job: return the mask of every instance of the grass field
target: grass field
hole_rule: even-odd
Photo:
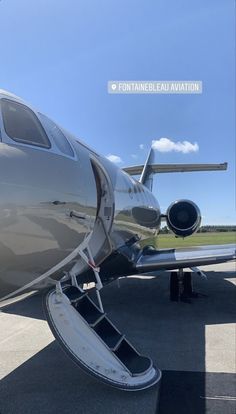
[[[218,244],[227,244],[236,243],[236,232],[222,232],[212,233],[198,233],[188,237],[184,239],[178,238],[171,234],[162,234],[157,237],[154,242],[155,242],[156,247],[160,248],[177,247],[185,247],[201,245]]]

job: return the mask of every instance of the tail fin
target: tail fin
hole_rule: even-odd
[[[152,191],[153,183],[153,175],[154,173],[152,169],[152,165],[154,164],[154,160],[155,156],[153,148],[151,146],[151,148],[145,163],[140,177],[139,182],[146,186],[150,191]]]

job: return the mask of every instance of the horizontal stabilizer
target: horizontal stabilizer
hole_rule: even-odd
[[[223,163],[217,164],[154,164],[148,165],[149,171],[149,173],[161,173],[182,172],[188,172],[211,171],[220,171],[227,170],[227,166],[228,166],[227,162]],[[139,175],[143,173],[145,166],[143,165],[135,165],[137,166],[132,166],[123,168],[123,170],[127,173],[131,175]]]

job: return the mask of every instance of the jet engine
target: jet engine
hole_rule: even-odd
[[[197,205],[193,202],[189,200],[179,200],[172,203],[168,208],[165,217],[168,226],[171,231],[177,236],[182,237],[186,237],[191,235],[196,232],[199,228],[201,223],[201,214],[199,209]]]

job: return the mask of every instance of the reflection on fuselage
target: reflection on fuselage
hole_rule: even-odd
[[[135,235],[139,239],[144,239],[151,236],[160,225],[160,211],[158,203],[150,191],[118,168],[106,158],[100,156],[63,130],[65,135],[74,151],[75,157],[71,158],[55,152],[54,148],[44,149],[9,141],[9,136],[4,143],[4,132],[0,144],[0,296],[1,297],[43,274],[71,253],[83,240],[86,234],[92,231],[96,222],[97,209],[99,203],[95,178],[91,162],[91,157],[95,158],[109,179],[110,190],[114,195],[113,224],[109,230],[113,251],[123,245]],[[139,215],[134,213],[133,207],[138,207],[147,212],[145,222],[139,219]],[[70,211],[75,211],[86,217],[80,220],[70,216]],[[101,248],[98,241],[97,249]],[[155,211],[155,215],[148,213]]]

